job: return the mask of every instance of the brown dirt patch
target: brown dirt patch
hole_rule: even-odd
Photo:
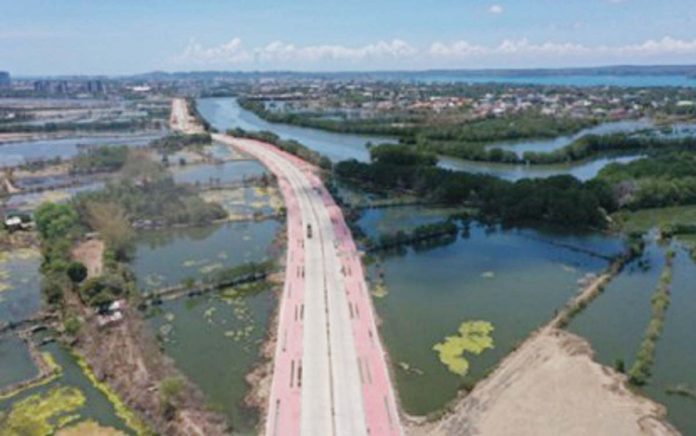
[[[85,265],[87,269],[89,278],[95,277],[101,275],[103,270],[103,255],[105,246],[103,241],[96,239],[93,239],[82,242],[73,249],[72,255],[75,260]]]
[[[91,421],[86,421],[70,427],[57,431],[56,436],[123,436],[125,434],[113,428],[101,426],[95,422]]]
[[[420,426],[412,425],[410,434],[418,435],[515,435],[519,436],[568,435],[673,435],[680,434],[664,420],[666,412],[664,407],[629,390],[626,377],[593,361],[593,352],[587,341],[566,331],[547,328],[536,333],[517,350],[507,357],[490,377],[478,384],[470,394],[458,402],[450,414],[438,422]]]

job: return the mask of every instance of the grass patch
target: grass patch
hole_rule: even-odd
[[[695,225],[696,221],[696,206],[676,206],[672,207],[649,209],[644,209],[632,212],[626,211],[622,211],[615,214],[612,217],[617,223],[621,229],[627,233],[644,233],[655,227],[669,227]]]

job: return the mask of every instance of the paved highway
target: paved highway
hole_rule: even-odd
[[[275,174],[286,202],[288,231],[288,247],[286,263],[286,277],[280,308],[273,378],[265,429],[267,436],[302,435],[403,435],[383,348],[378,335],[372,306],[361,263],[354,242],[341,213],[311,165],[266,143],[216,134],[214,139],[239,149],[257,158]],[[310,238],[308,234],[308,225],[312,229]]]

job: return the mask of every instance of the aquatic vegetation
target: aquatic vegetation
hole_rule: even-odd
[[[15,289],[15,285],[11,282],[13,281],[27,284],[30,281],[28,277],[21,277],[21,272],[17,274],[10,262],[19,262],[24,261],[37,260],[40,258],[40,254],[38,250],[30,248],[20,248],[9,251],[0,253],[0,292],[9,291]]]
[[[237,342],[244,339],[248,339],[254,331],[254,325],[247,325],[247,326],[234,330],[229,330],[224,333],[225,337],[231,338],[233,341]]]
[[[482,279],[483,278],[490,279],[495,278],[495,273],[492,271],[487,271],[481,274]]]
[[[389,293],[388,289],[384,281],[379,281],[381,282],[376,283],[373,289],[372,295],[376,298],[385,298]]]
[[[441,362],[446,365],[451,372],[463,376],[468,373],[469,363],[464,357],[464,353],[470,353],[475,355],[479,355],[486,350],[494,347],[494,343],[491,334],[494,328],[490,322],[477,320],[479,321],[468,321],[461,324],[459,328],[459,335],[446,337],[444,341],[433,346],[433,350],[438,351]]]
[[[169,340],[168,335],[172,332],[173,328],[172,324],[163,324],[163,325],[159,327],[159,333],[162,338],[165,342]]]
[[[62,428],[80,419],[80,415],[78,414],[73,414],[69,415],[61,416],[57,421],[57,427]]]
[[[217,270],[221,269],[225,266],[222,263],[218,262],[214,263],[202,266],[203,267],[199,268],[199,272],[202,274],[209,274],[214,271]]]
[[[87,377],[93,386],[103,393],[114,407],[116,415],[124,421],[126,425],[139,435],[152,435],[153,433],[143,421],[129,408],[112,388],[104,382],[98,380],[94,372],[86,361],[81,355],[74,354],[77,363],[86,377]]]
[[[31,248],[18,248],[20,249],[15,249],[10,252],[8,258],[10,260],[25,260],[40,259],[40,253],[38,250]]]
[[[696,401],[696,389],[692,388],[686,384],[681,384],[674,386],[669,386],[666,390],[667,395],[676,395],[689,398]]]
[[[565,272],[572,273],[576,273],[577,271],[577,269],[573,267],[568,265],[562,264],[561,267]]]
[[[194,267],[202,265],[203,265],[208,261],[205,259],[201,259],[197,260],[193,259],[189,259],[182,262],[182,266],[187,268]]]
[[[657,288],[651,299],[651,307],[652,315],[645,332],[643,340],[640,345],[635,362],[628,372],[629,380],[636,385],[643,385],[647,382],[651,374],[651,368],[653,363],[657,341],[662,333],[667,309],[671,301],[670,287],[672,280],[672,269],[675,252],[670,249],[666,253],[666,262],[662,273],[659,280]]]
[[[34,394],[16,403],[5,418],[0,423],[0,436],[21,435],[47,435],[52,434],[59,428],[61,423],[68,424],[64,418],[70,413],[74,412],[84,405],[86,401],[84,394],[79,389],[72,387],[56,387],[44,394],[40,393]]]

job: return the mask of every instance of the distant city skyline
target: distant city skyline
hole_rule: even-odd
[[[619,65],[691,64],[696,62],[696,10],[690,0],[493,0],[439,0],[428,2],[409,0],[352,1],[324,0],[268,0],[263,2],[211,0],[90,1],[0,0],[0,68],[14,75],[129,74],[156,70],[171,71],[222,70],[246,71],[267,70],[330,71],[572,67]]]

